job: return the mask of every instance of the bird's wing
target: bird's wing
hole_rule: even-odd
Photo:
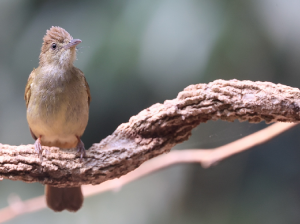
[[[88,97],[88,105],[90,105],[91,98],[90,89],[85,77],[84,74],[80,69],[76,68],[76,70],[79,72],[76,74],[80,74],[80,78],[84,79],[83,80],[83,82],[85,85]]]
[[[90,89],[85,77],[86,76],[82,76],[84,77],[84,80],[87,92],[88,96],[88,105],[90,105],[91,98]]]
[[[27,108],[30,100],[31,94],[31,85],[36,75],[36,71],[34,68],[30,75],[27,82],[25,89],[25,92],[24,97],[26,104],[26,106]]]

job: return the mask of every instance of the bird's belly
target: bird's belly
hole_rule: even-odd
[[[71,95],[72,96],[56,95],[52,96],[48,94],[46,99],[35,101],[40,103],[36,103],[33,99],[28,106],[27,111],[27,119],[32,132],[37,138],[41,136],[41,144],[47,146],[54,146],[62,148],[72,148],[76,147],[78,140],[82,135],[86,127],[88,120],[88,109],[87,96],[85,97],[79,94]]]

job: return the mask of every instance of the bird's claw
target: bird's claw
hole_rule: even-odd
[[[43,151],[40,139],[39,137],[35,142],[34,144],[35,150],[39,157],[41,161],[43,161],[42,154]]]
[[[80,153],[80,161],[82,161],[82,158],[86,156],[86,152],[84,151],[86,151],[84,145],[84,143],[80,140],[82,139],[78,138],[78,143],[76,149],[77,147],[77,153]]]

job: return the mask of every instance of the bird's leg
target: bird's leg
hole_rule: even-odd
[[[77,153],[80,153],[80,158],[81,160],[84,156],[85,157],[86,154],[84,144],[81,140],[80,137],[76,136],[77,140],[78,138],[78,143],[76,149],[77,147]]]
[[[36,153],[37,153],[41,161],[43,160],[42,157],[42,153],[43,151],[41,143],[41,137],[43,136],[39,136],[38,140],[37,138],[34,144]]]

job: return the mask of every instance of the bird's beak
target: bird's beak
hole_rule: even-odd
[[[82,41],[79,39],[72,39],[68,44],[63,47],[66,49],[70,49],[68,48],[74,47],[81,43]]]

